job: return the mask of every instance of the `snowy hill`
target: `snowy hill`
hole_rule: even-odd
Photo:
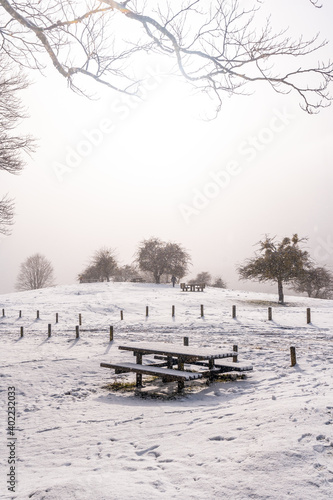
[[[230,499],[326,499],[331,498],[333,483],[333,350],[333,302],[301,297],[286,297],[287,306],[277,306],[275,295],[207,288],[203,293],[187,293],[168,285],[116,283],[96,283],[65,286],[0,296],[0,342],[1,418],[2,426],[0,484],[1,498],[64,500],[101,500],[178,498],[185,499],[223,498]],[[217,381],[209,386],[197,383],[186,385],[185,394],[171,398],[140,397],[131,391],[113,391],[107,385],[116,380],[133,380],[133,375],[116,375],[99,366],[100,362],[134,360],[130,353],[119,351],[118,346],[126,340],[164,341],[182,344],[184,335],[189,337],[190,345],[229,348],[236,343],[239,347],[239,360],[251,363],[255,370],[244,379]],[[7,421],[8,387],[16,387],[16,493],[7,490],[8,460],[10,449],[3,423]],[[298,365],[290,367],[290,345],[296,346]],[[79,324],[79,313],[82,319],[79,339],[75,339],[75,326]],[[109,343],[109,328],[114,326],[114,342]],[[267,309],[271,305],[274,321],[267,320]],[[306,310],[311,307],[311,324],[306,323]],[[237,309],[237,317],[233,319],[231,313],[233,304]],[[52,327],[52,336],[48,338],[48,324]],[[24,337],[20,339],[20,327],[24,327]],[[175,317],[170,313],[175,305]]]

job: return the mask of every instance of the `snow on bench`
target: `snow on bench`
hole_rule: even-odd
[[[134,363],[101,363],[100,366],[108,368],[115,369],[115,373],[120,373],[133,372],[147,374],[154,374],[158,376],[162,376],[164,378],[168,378],[176,380],[188,380],[197,379],[202,377],[202,373],[196,373],[178,370],[156,367],[149,365],[142,365]]]
[[[184,387],[184,382],[200,378],[202,378],[202,373],[197,373],[189,372],[178,370],[156,367],[148,365],[143,365],[132,363],[100,363],[100,366],[107,368],[114,369],[116,374],[120,373],[124,373],[133,372],[137,374],[136,386],[141,388],[142,384],[141,375],[143,374],[154,375],[160,377],[166,381],[174,380],[178,381],[178,392],[181,392]]]

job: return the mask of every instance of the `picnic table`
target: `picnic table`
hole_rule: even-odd
[[[114,369],[116,373],[121,373],[132,372],[136,373],[136,387],[142,387],[142,374],[150,374],[160,377],[165,381],[178,380],[178,393],[183,390],[185,381],[206,377],[211,379],[219,373],[231,370],[239,371],[252,370],[251,366],[242,365],[238,363],[238,351],[237,346],[233,346],[233,351],[223,351],[213,348],[198,348],[186,346],[180,346],[168,343],[150,342],[139,342],[126,344],[119,346],[119,350],[131,351],[136,358],[136,363],[101,363],[101,367]],[[155,359],[164,361],[158,364],[143,364],[143,355],[154,355]],[[190,369],[184,369],[184,364],[201,368],[201,371]],[[218,359],[232,358],[233,362],[223,362],[215,363]],[[173,369],[174,365],[177,365],[177,369]]]
[[[198,291],[199,292],[203,292],[205,287],[205,284],[191,284],[181,283],[180,286],[182,290],[183,291],[187,291],[194,292]]]

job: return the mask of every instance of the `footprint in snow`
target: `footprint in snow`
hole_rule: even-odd
[[[150,454],[152,454],[156,456],[156,457],[161,455],[156,453],[157,452],[151,453],[152,452],[158,448],[159,448],[159,445],[155,445],[143,450],[135,452],[137,454],[135,455],[141,456],[147,453]]]

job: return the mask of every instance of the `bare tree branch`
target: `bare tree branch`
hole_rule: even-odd
[[[333,66],[331,62],[313,62],[313,54],[321,51],[326,46],[326,41],[320,41],[318,34],[306,41],[302,36],[293,40],[285,29],[275,33],[268,18],[263,26],[259,21],[260,8],[264,1],[246,2],[247,8],[243,8],[239,0],[216,0],[209,2],[203,0],[163,1],[128,0],[120,3],[113,0],[88,1],[84,7],[78,0],[19,0],[14,3],[10,0],[0,0],[3,23],[0,27],[1,47],[11,58],[20,64],[42,69],[46,53],[59,73],[66,78],[73,90],[81,91],[73,80],[81,74],[116,91],[134,94],[139,90],[139,81],[133,73],[130,65],[137,53],[158,53],[174,59],[178,72],[191,84],[216,98],[218,112],[225,94],[245,93],[246,86],[269,84],[276,92],[285,93],[293,92],[298,95],[302,108],[310,114],[330,104],[332,97],[328,89],[333,77]],[[319,0],[308,0],[316,8],[323,7]],[[304,59],[304,66],[297,61]]]

